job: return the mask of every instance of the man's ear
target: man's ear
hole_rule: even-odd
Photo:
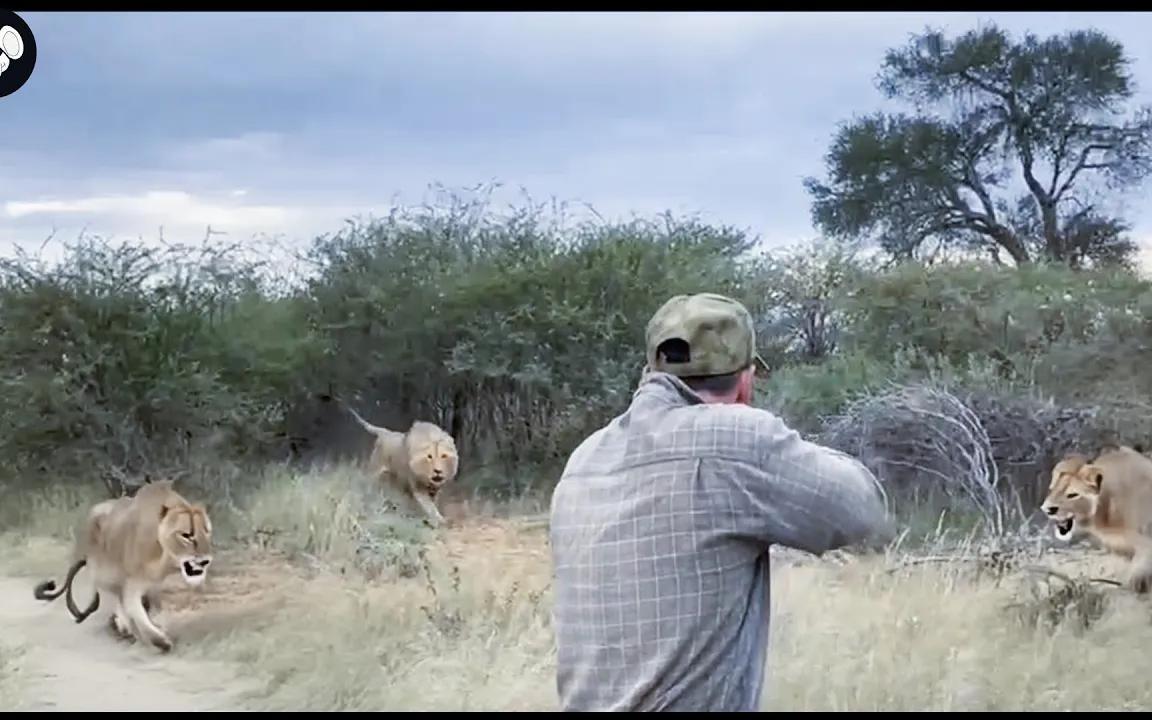
[[[738,389],[737,402],[748,405],[752,404],[755,385],[755,365],[745,369],[742,373],[739,380]]]

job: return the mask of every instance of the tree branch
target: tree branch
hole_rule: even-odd
[[[1056,187],[1059,182],[1063,160],[1065,159],[1068,148],[1068,144],[1071,140],[1075,127],[1070,125],[1061,135],[1059,143],[1054,154],[1052,179],[1047,193],[1052,196],[1056,196]]]
[[[958,73],[960,78],[970,83],[978,88],[996,96],[1010,103],[1012,102],[1012,95],[1011,91],[998,89],[993,85],[979,79],[974,76],[969,72],[965,70]]]
[[[1087,163],[1089,154],[1094,151],[1104,151],[1113,149],[1114,145],[1097,143],[1088,145],[1082,150],[1078,161],[1071,171],[1067,179],[1060,188],[1052,197],[1054,202],[1057,202],[1071,187],[1079,173],[1085,170],[1104,169],[1111,167],[1111,163]]]
[[[983,208],[984,213],[992,224],[999,225],[999,224],[991,198],[983,184],[979,179],[971,162],[966,163],[964,174],[964,186],[968,187],[978,198]]]
[[[1024,180],[1032,193],[1040,209],[1045,243],[1049,254],[1058,257],[1062,257],[1062,251],[1060,239],[1058,232],[1055,203],[1051,195],[1047,193],[1035,176],[1033,171],[1035,158],[1030,139],[1022,127],[1017,132],[1017,143],[1020,156]]]

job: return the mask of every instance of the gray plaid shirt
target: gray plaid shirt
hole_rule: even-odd
[[[675,376],[659,373],[646,377],[627,412],[585,440],[574,452],[553,495],[550,533],[555,575],[553,620],[558,644],[558,690],[564,711],[755,711],[759,707],[767,651],[769,596],[768,547],[776,543],[817,554],[864,540],[888,527],[883,496],[872,474],[846,455],[805,441],[772,413],[742,405],[706,404]]]

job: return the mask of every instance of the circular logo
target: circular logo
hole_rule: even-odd
[[[27,24],[14,12],[0,9],[0,98],[8,96],[20,89],[27,81],[34,69],[37,54],[35,38]]]

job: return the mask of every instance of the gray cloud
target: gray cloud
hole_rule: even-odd
[[[81,228],[136,237],[155,235],[157,224],[195,234],[209,223],[243,237],[265,221],[265,232],[303,240],[352,214],[385,210],[396,198],[417,202],[430,182],[467,186],[493,179],[525,188],[534,196],[586,201],[607,215],[650,214],[670,208],[747,228],[775,244],[814,236],[801,178],[821,172],[823,155],[838,123],[883,106],[873,82],[884,52],[928,24],[959,33],[989,18],[1014,31],[1052,32],[1093,25],[1119,38],[1136,60],[1134,72],[1143,87],[1152,88],[1152,59],[1145,39],[1152,22],[1143,14],[724,13],[718,14],[282,14],[260,13],[25,14],[41,48],[36,72],[27,86],[4,102],[6,131],[23,142],[0,157],[21,179],[0,196],[0,239],[39,241],[53,228],[66,235]],[[1152,209],[1137,201],[1128,208],[1140,234],[1152,237]]]

